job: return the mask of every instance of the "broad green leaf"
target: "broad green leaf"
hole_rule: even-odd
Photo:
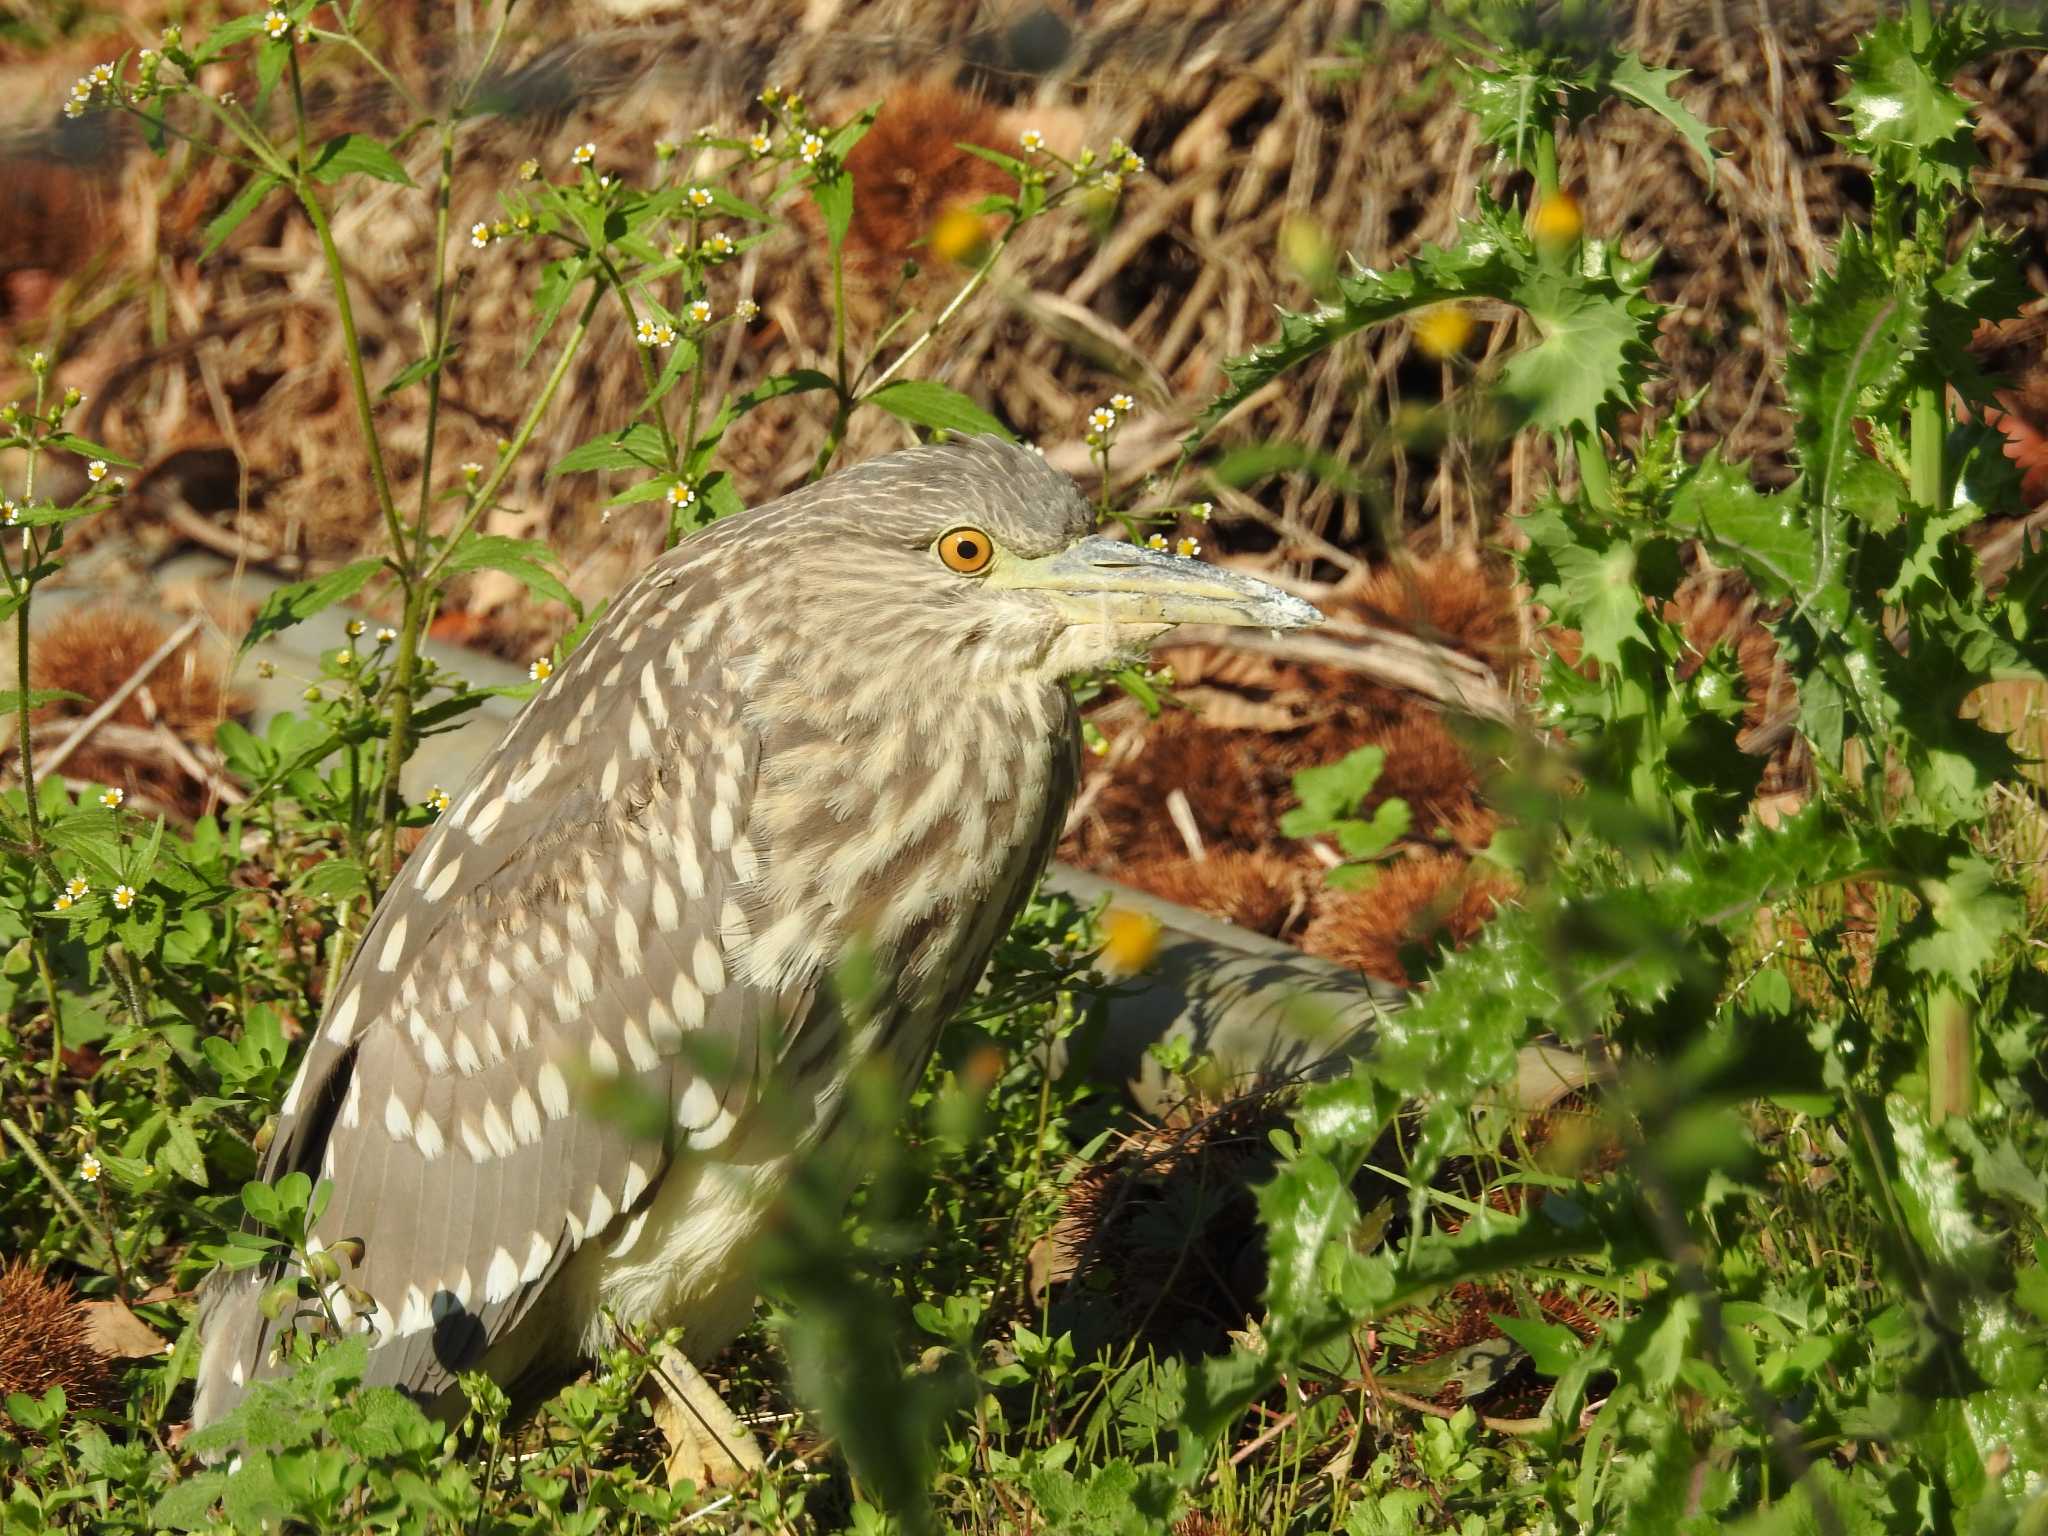
[[[1968,172],[1981,159],[1975,148],[1968,100],[1947,84],[1941,60],[1925,58],[1912,46],[1909,21],[1894,17],[1878,23],[1866,33],[1845,67],[1851,82],[1840,103],[1851,124],[1849,146],[1896,173],[1926,172],[1940,183],[1959,190],[1965,186]]]
[[[1806,598],[1813,593],[1817,571],[1814,536],[1796,499],[1784,493],[1765,494],[1755,490],[1744,467],[1726,462],[1715,450],[1683,479],[1671,498],[1672,524],[1700,538],[1715,555],[1740,566],[1765,594]]]
[[[951,386],[928,380],[895,380],[863,398],[863,403],[871,403],[907,422],[929,428],[966,433],[988,433],[1014,443],[1016,437],[1003,423]]]
[[[652,424],[643,421],[593,438],[573,449],[547,471],[548,478],[579,471],[629,469],[665,469],[665,454],[660,435]]]
[[[485,569],[497,570],[513,576],[531,591],[580,611],[580,606],[571,592],[545,565],[553,560],[552,550],[544,543],[499,535],[483,535],[471,533],[448,556],[443,568],[449,574]]]
[[[238,654],[244,654],[263,639],[296,625],[331,606],[356,594],[385,567],[380,559],[361,559],[320,577],[280,587],[266,599],[239,645]]]
[[[823,217],[831,250],[836,254],[840,250],[851,222],[855,195],[852,176],[842,165],[834,165],[829,172],[814,178],[809,189],[811,197]]]

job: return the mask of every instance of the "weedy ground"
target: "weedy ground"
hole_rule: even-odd
[[[876,6],[869,46],[829,25],[775,43],[743,5],[636,31],[305,1],[231,16],[46,8],[0,25],[10,79],[76,72],[57,127],[16,140],[0,266],[18,397],[0,416],[14,782],[0,825],[1,1452],[8,1529],[1290,1531],[2048,1530],[2048,1022],[2040,450],[2042,36],[2024,17],[1958,5],[1798,19],[1721,8],[1480,3],[1328,15],[1111,3],[1075,26],[988,32],[962,7]],[[725,1495],[667,1486],[644,1394],[652,1341],[630,1338],[530,1419],[480,1379],[453,1427],[356,1383],[362,1355],[321,1302],[346,1260],[303,1251],[312,1186],[252,1183],[268,1119],[370,903],[444,800],[400,795],[398,768],[487,695],[425,659],[426,635],[487,643],[545,677],[624,570],[713,517],[907,435],[979,429],[1038,436],[1134,538],[1212,544],[1322,601],[1332,649],[1177,647],[1158,667],[1084,682],[1094,760],[1066,853],[1415,990],[1369,1060],[1306,1093],[1187,1104],[1159,1121],[1041,1065],[1104,1006],[1097,956],[1141,967],[1145,930],[1047,898],[1028,909],[910,1107],[863,1120],[873,1175],[847,1215],[799,1187],[771,1257],[761,1325],[719,1364],[718,1379],[775,1453],[762,1482]],[[222,656],[147,616],[45,615],[50,597],[182,538],[303,578],[221,628],[332,634],[298,708],[249,730]],[[268,1453],[213,1467],[182,1439],[194,1285],[215,1262],[275,1264],[305,1360],[236,1426]],[[1535,1113],[1509,1110],[1521,1047],[1547,1039],[1577,1051],[1582,1075]],[[889,50],[959,62],[949,80],[874,85]]]

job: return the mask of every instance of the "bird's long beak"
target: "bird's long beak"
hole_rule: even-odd
[[[1013,558],[1004,561],[986,577],[988,585],[1037,592],[1048,598],[1073,622],[1162,628],[1181,623],[1212,624],[1290,630],[1317,625],[1324,616],[1310,604],[1267,583],[1218,566],[1099,536],[1090,536],[1053,555],[1033,559]]]

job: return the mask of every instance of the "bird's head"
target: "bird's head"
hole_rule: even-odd
[[[1209,624],[1292,630],[1321,622],[1316,608],[1276,587],[1218,566],[1095,534],[1096,515],[1072,481],[1033,451],[985,436],[878,457],[760,510],[758,536],[801,521],[803,537],[786,541],[785,600],[804,606],[839,635],[894,646],[913,664],[966,665],[977,674],[1047,681],[1130,660],[1176,624]]]

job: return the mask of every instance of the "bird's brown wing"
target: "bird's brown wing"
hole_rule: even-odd
[[[745,983],[727,954],[737,887],[765,851],[750,841],[756,745],[742,719],[734,680],[716,649],[716,600],[693,612],[689,565],[671,557],[629,590],[535,701],[409,861],[378,909],[334,996],[282,1110],[265,1177],[301,1170],[335,1184],[318,1236],[363,1239],[365,1260],[348,1278],[379,1305],[370,1379],[435,1393],[518,1320],[570,1253],[623,1221],[650,1196],[678,1147],[721,1139],[765,1071],[764,1031],[802,1025],[785,1011],[809,1003],[806,986],[771,995]],[[267,1359],[272,1330],[254,1304],[266,1276],[220,1279],[205,1306],[198,1423],[219,1417]]]

